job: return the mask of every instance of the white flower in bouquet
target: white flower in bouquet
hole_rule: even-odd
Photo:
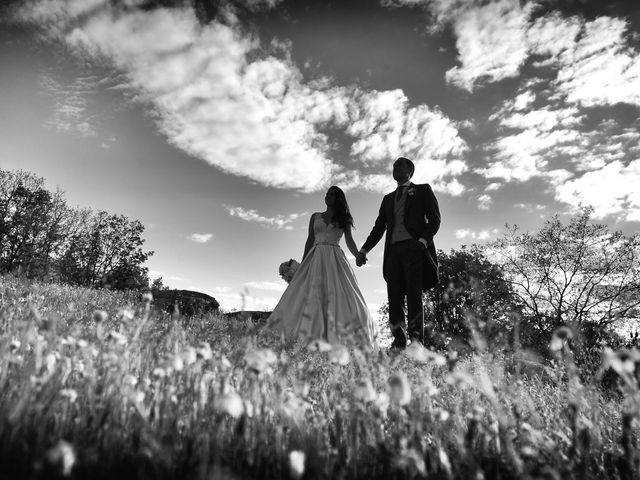
[[[284,262],[279,266],[279,273],[282,278],[289,284],[295,273],[300,265],[296,260],[292,259]]]

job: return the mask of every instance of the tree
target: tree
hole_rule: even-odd
[[[70,238],[61,261],[61,274],[65,282],[92,287],[103,286],[116,289],[143,288],[148,286],[147,268],[141,265],[154,253],[142,251],[144,226],[137,220],[132,221],[123,215],[110,214],[101,210],[91,218],[87,227]]]
[[[625,320],[637,318],[640,314],[640,236],[625,237],[620,231],[610,232],[606,225],[591,223],[592,208],[581,206],[579,213],[566,224],[562,223],[557,215],[547,221],[537,233],[521,233],[517,226],[507,226],[507,233],[491,244],[492,255],[502,267],[521,302],[535,332],[546,336],[558,326],[568,324],[580,328],[588,323],[600,329]]]
[[[487,343],[492,346],[508,344],[514,326],[513,317],[520,314],[521,308],[509,282],[505,277],[501,268],[489,260],[480,246],[473,245],[469,247],[464,246],[459,250],[453,250],[448,254],[439,250],[440,281],[438,285],[424,294],[425,314],[425,343],[429,348],[440,349],[452,349],[462,353],[476,349],[484,349]],[[382,316],[388,319],[388,304],[382,307]]]
[[[54,194],[43,188],[44,180],[28,172],[21,171],[11,172],[0,170],[0,272],[7,272],[17,270],[29,278],[45,278],[50,274],[51,261],[62,247],[66,230],[66,221],[69,215],[62,193],[59,189]]]
[[[151,291],[157,291],[168,290],[169,288],[170,287],[164,285],[162,277],[156,277],[152,282],[150,286]]]

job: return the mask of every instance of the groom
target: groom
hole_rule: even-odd
[[[407,344],[407,335],[411,341],[424,342],[424,319],[422,293],[438,283],[438,265],[433,237],[438,231],[440,224],[440,213],[438,203],[429,184],[414,185],[410,180],[415,170],[414,162],[401,156],[393,165],[393,177],[399,187],[384,197],[373,229],[362,247],[356,260],[356,265],[361,266],[367,261],[366,255],[380,240],[386,229],[383,266],[383,275],[387,285],[389,308],[389,319],[394,339],[391,348],[404,349]],[[404,305],[405,295],[407,300],[408,327],[405,332],[405,318]]]

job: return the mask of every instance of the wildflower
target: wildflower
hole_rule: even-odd
[[[121,333],[112,330],[107,334],[107,339],[112,340],[113,340],[119,345],[125,345],[127,342],[127,338]]]
[[[77,372],[81,374],[83,374],[85,371],[85,364],[80,360],[76,360],[73,364],[73,369]]]
[[[134,387],[138,384],[138,378],[133,375],[129,374],[128,374],[123,377],[123,384],[127,386]]]
[[[425,462],[423,456],[415,449],[413,448],[403,449],[400,455],[396,461],[397,466],[403,469],[409,469],[410,471],[419,473],[422,476],[426,476],[426,467]]]
[[[368,378],[366,378],[357,382],[353,394],[356,399],[367,403],[370,402],[374,402],[378,396],[376,391],[373,386],[371,380]]]
[[[23,355],[10,355],[8,358],[8,363],[20,366],[24,363],[24,359]]]
[[[389,395],[384,391],[379,393],[374,403],[383,418],[387,418],[387,413],[390,401]]]
[[[213,356],[211,347],[209,343],[207,342],[201,342],[197,348],[195,350],[197,357],[206,361],[207,360],[211,360]]]
[[[292,478],[297,479],[301,478],[304,473],[305,469],[305,461],[306,457],[304,452],[297,450],[289,452],[288,459],[288,463],[290,475]]]
[[[10,351],[11,353],[15,353],[20,347],[21,346],[21,342],[20,341],[16,339],[12,339],[11,343],[10,344]]]
[[[59,392],[61,396],[68,399],[70,403],[74,403],[78,397],[78,393],[73,389],[63,389]]]
[[[60,343],[63,345],[70,345],[68,346],[73,347],[76,345],[76,341],[75,338],[70,335],[66,337],[61,339]]]
[[[104,322],[108,319],[108,315],[106,311],[102,310],[95,310],[93,313],[93,319],[96,323],[100,323]]]
[[[388,383],[390,388],[391,398],[397,401],[400,406],[406,405],[410,402],[411,398],[411,389],[407,378],[403,371],[393,375],[389,378]]]
[[[190,346],[188,346],[182,351],[181,356],[182,359],[187,366],[191,365],[197,361],[197,354],[196,349]]]
[[[184,366],[184,362],[181,356],[179,355],[173,355],[173,356],[169,358],[168,367],[178,372],[183,370]]]
[[[254,414],[254,409],[255,411],[253,404],[248,400],[243,400],[243,405],[245,413],[247,417],[252,418]]]
[[[118,310],[118,316],[124,321],[129,321],[133,320],[135,316],[135,312],[130,308],[126,307],[127,308],[122,308]]]
[[[442,409],[436,409],[435,415],[437,419],[441,422],[445,422],[450,418],[450,414],[449,411]]]
[[[449,477],[451,476],[452,469],[450,461],[448,456],[446,452],[441,448],[439,448],[438,451],[438,457],[441,465],[446,472]]]
[[[238,418],[244,413],[244,407],[242,398],[235,392],[230,392],[221,395],[214,400],[214,409],[221,413],[226,414],[234,418]]]
[[[56,363],[57,363],[57,358],[55,354],[56,353],[50,353],[46,355],[45,359],[45,363],[47,371],[51,374],[54,372]]]
[[[573,334],[572,330],[565,326],[556,329],[553,333],[552,338],[549,345],[549,349],[553,352],[557,352],[565,348],[566,344],[569,340],[573,338]]]
[[[329,343],[319,339],[314,339],[307,345],[307,349],[312,351],[325,352],[331,351],[333,347]]]
[[[300,398],[290,390],[285,393],[286,398],[281,405],[281,410],[288,419],[292,420],[294,424],[300,427],[303,425],[307,412],[313,408],[310,403]]]
[[[428,396],[432,397],[438,394],[439,390],[433,383],[430,379],[426,379],[424,387],[425,387],[425,392],[426,392]]]
[[[231,363],[225,355],[221,355],[219,360],[220,366],[222,370],[226,370],[232,368],[233,365]]]
[[[102,356],[103,361],[107,363],[118,363],[120,360],[120,358],[116,353],[112,352],[104,352]]]
[[[88,346],[88,342],[87,341],[83,339],[79,339],[76,344],[78,348],[82,348],[82,349],[87,347]]]
[[[258,373],[271,373],[271,365],[277,363],[278,356],[271,349],[263,349],[249,352],[245,355],[245,362],[248,368]]]
[[[341,345],[335,345],[328,353],[328,355],[330,362],[336,364],[344,366],[349,364],[350,358],[349,352],[345,346]]]
[[[142,300],[146,303],[151,303],[153,300],[153,296],[151,292],[146,292],[142,294]]]
[[[422,363],[432,363],[438,366],[442,366],[446,365],[447,361],[445,357],[437,353],[431,351],[427,349],[417,342],[412,342],[404,351],[404,355],[408,358],[415,361]]]
[[[60,440],[57,444],[46,452],[45,457],[45,462],[49,467],[54,469],[64,476],[69,476],[76,461],[76,456],[72,445],[64,440]]]
[[[154,377],[163,378],[168,375],[165,369],[158,367],[152,371],[152,374]]]

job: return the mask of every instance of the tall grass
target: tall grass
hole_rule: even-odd
[[[57,476],[104,478],[368,478],[636,478],[640,472],[636,443],[637,389],[634,358],[609,352],[609,363],[623,375],[625,394],[617,400],[603,397],[595,385],[581,382],[568,361],[542,375],[521,375],[510,357],[485,352],[459,361],[413,347],[404,354],[390,356],[384,351],[323,344],[284,344],[279,336],[259,325],[215,316],[187,319],[154,311],[150,299],[112,292],[26,282],[10,277],[0,277],[0,478],[50,478]]]

